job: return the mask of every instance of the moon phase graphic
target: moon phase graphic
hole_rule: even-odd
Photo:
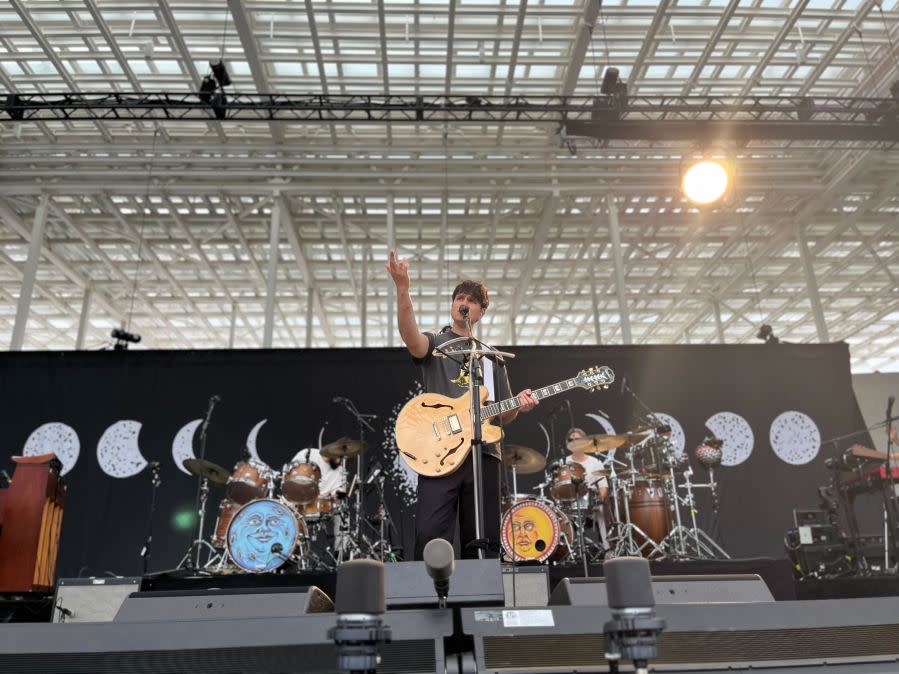
[[[686,443],[685,434],[681,425],[673,416],[665,413],[653,412],[654,416],[671,427],[671,436],[669,441],[673,447],[677,456],[683,455]]]
[[[793,465],[802,465],[808,463],[816,457],[819,451],[821,443],[820,431],[814,421],[806,414],[796,411],[786,411],[775,418],[771,425],[769,435],[771,446],[775,454],[786,463]]]
[[[754,443],[754,434],[748,422],[742,416],[732,412],[723,411],[715,414],[706,420],[705,427],[718,438],[724,441],[722,449],[722,466],[736,466],[747,460],[753,451]]]
[[[395,404],[384,425],[384,439],[381,446],[384,456],[393,458],[392,464],[386,467],[387,474],[394,486],[404,506],[413,506],[417,501],[417,495],[418,473],[411,469],[401,457],[396,444],[395,435],[397,418],[403,406],[410,400],[424,391],[419,381],[414,383],[413,388],[409,390],[405,399]]]
[[[73,428],[64,423],[58,422],[48,422],[35,429],[28,437],[23,448],[22,456],[37,456],[53,452],[63,465],[61,475],[65,475],[76,465],[80,452],[80,441],[77,434]]]
[[[121,420],[108,427],[101,436],[97,446],[97,460],[102,470],[108,475],[115,478],[127,478],[137,474],[146,467],[147,462],[141,453],[138,442],[138,437],[142,424],[133,420]]]
[[[246,446],[252,458],[257,461],[264,463],[260,458],[256,447],[257,437],[261,428],[267,421],[267,419],[263,419],[252,428],[246,440]]]
[[[193,442],[196,431],[204,419],[200,418],[192,421],[184,425],[177,433],[173,441],[172,448],[172,454],[174,462],[179,469],[186,474],[191,474],[183,465],[184,460],[195,458]]]

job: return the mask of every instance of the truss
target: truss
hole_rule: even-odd
[[[629,0],[481,0],[289,0],[9,0],[0,11],[0,342],[10,344],[19,323],[25,349],[99,348],[122,320],[143,336],[141,348],[262,347],[336,347],[397,345],[390,281],[381,264],[391,246],[411,260],[416,314],[425,329],[445,323],[447,291],[463,275],[485,279],[494,298],[482,336],[493,343],[564,344],[633,343],[751,342],[764,321],[785,341],[847,340],[855,371],[899,370],[899,163],[893,83],[899,80],[899,16],[895,0],[750,0],[633,2]],[[710,138],[730,151],[738,171],[733,199],[714,211],[697,211],[677,191],[681,160]],[[223,57],[233,82],[222,99],[201,100],[196,93],[209,62]],[[616,66],[628,86],[627,99],[600,94],[605,66]]]

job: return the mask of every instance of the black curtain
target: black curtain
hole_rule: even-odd
[[[140,573],[140,556],[148,526],[151,486],[148,466],[128,477],[112,477],[99,466],[97,448],[101,435],[119,421],[141,423],[136,443],[114,442],[103,450],[104,463],[110,470],[110,446],[116,457],[111,469],[129,472],[152,460],[161,462],[162,486],[158,489],[151,571],[175,567],[194,534],[184,513],[193,513],[198,481],[177,468],[172,455],[173,437],[190,421],[204,417],[211,394],[222,396],[209,428],[206,458],[230,470],[240,458],[250,429],[266,418],[256,442],[260,457],[277,470],[301,448],[317,446],[320,430],[324,443],[360,433],[354,419],[331,398],[338,395],[352,399],[361,411],[376,414],[374,434],[366,432],[368,466],[379,464],[388,472],[387,501],[396,525],[393,543],[412,550],[412,488],[397,465],[391,423],[402,404],[417,392],[417,371],[404,349],[349,349],[341,350],[265,350],[82,352],[25,352],[0,354],[5,446],[2,466],[12,469],[8,456],[21,454],[36,428],[45,427],[30,444],[31,448],[72,441],[60,423],[73,429],[80,447],[78,458],[65,477],[69,489],[62,534],[59,573],[63,576]],[[743,462],[717,470],[721,494],[720,518],[714,521],[706,492],[699,492],[700,523],[734,556],[783,556],[782,534],[792,523],[792,508],[817,506],[816,488],[829,478],[823,460],[844,450],[851,442],[824,444],[811,456],[801,440],[815,434],[803,421],[807,416],[823,440],[857,430],[864,425],[851,387],[848,345],[738,345],[566,347],[509,347],[518,357],[509,365],[513,392],[570,378],[594,364],[613,367],[618,381],[607,391],[592,393],[580,389],[551,398],[506,428],[507,440],[560,455],[563,433],[572,422],[593,434],[604,430],[593,415],[602,415],[619,433],[629,429],[642,412],[642,405],[671,416],[682,426],[687,454],[709,434],[705,421],[722,411],[739,415],[751,427],[755,442]],[[779,429],[798,433],[800,465],[788,464],[773,451],[769,437],[773,421],[785,412],[800,413]],[[206,532],[213,526],[222,491],[211,492]],[[543,479],[542,475],[522,476],[518,491],[528,490]],[[691,456],[696,480],[705,481],[706,473]],[[878,532],[877,518],[863,522],[862,531]],[[541,425],[556,437],[550,449]]]

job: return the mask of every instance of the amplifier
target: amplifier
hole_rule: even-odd
[[[137,577],[106,577],[102,578],[63,578],[58,581],[55,598],[52,622],[104,622],[113,620],[123,603],[129,595],[139,590],[141,579]]]
[[[791,530],[786,533],[785,546],[787,555],[793,564],[795,573],[800,577],[826,577],[840,575],[850,572],[855,566],[853,555],[845,542],[802,544],[798,544],[798,532]]]

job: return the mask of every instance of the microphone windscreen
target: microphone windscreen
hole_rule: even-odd
[[[339,614],[355,613],[366,614],[383,614],[386,609],[386,601],[383,563],[375,560],[360,559],[346,562],[339,567],[337,575],[336,598],[335,611]]]
[[[444,539],[438,538],[432,540],[427,543],[423,551],[423,558],[428,575],[435,581],[440,581],[449,579],[452,575],[454,571],[454,551],[452,545]]]
[[[655,604],[651,581],[650,569],[648,560],[636,557],[620,557],[604,562],[603,569],[606,579],[607,596],[610,608],[616,609],[625,608],[652,608]]]

